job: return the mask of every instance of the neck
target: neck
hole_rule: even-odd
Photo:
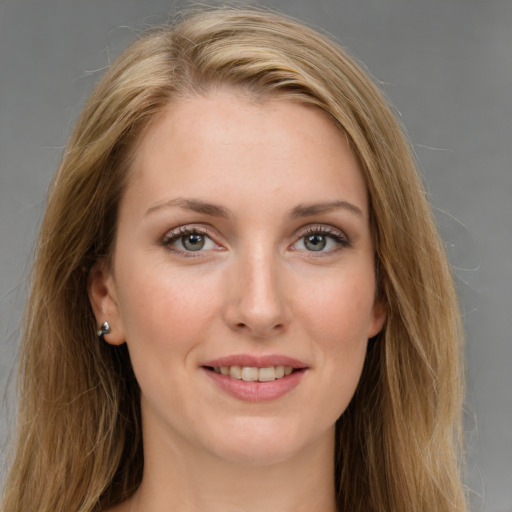
[[[146,432],[144,436],[145,458],[144,474],[142,482],[130,505],[130,512],[169,512],[173,511],[188,512],[238,512],[242,510],[246,512],[307,512],[335,512],[334,455],[334,430],[322,440],[280,461],[262,462],[226,460],[183,443],[168,444]]]

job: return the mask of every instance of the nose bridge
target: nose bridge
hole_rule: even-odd
[[[237,259],[236,268],[231,278],[232,286],[232,292],[227,309],[226,319],[232,328],[245,330],[257,337],[263,337],[284,329],[289,321],[289,305],[286,300],[282,273],[280,268],[281,263],[277,254],[271,247],[260,245],[258,247],[243,251]]]
[[[277,306],[280,301],[278,300],[279,288],[276,269],[276,262],[273,255],[265,254],[261,253],[248,258],[246,262],[246,270],[247,274],[246,289],[243,298],[250,310],[268,314]]]

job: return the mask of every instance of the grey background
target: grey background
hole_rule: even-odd
[[[511,171],[512,121],[512,0],[271,0],[262,2],[330,31],[364,63],[400,112],[415,148],[455,273],[467,334],[468,385],[466,415],[468,478],[474,511],[512,512],[512,356],[511,329],[512,305],[512,175]],[[19,336],[19,322],[26,292],[25,281],[47,188],[73,124],[88,94],[106,66],[136,35],[136,31],[166,21],[170,13],[188,4],[157,0],[0,0],[0,390],[14,380],[12,373]],[[12,384],[0,412],[0,460],[5,460],[8,421],[13,421]]]

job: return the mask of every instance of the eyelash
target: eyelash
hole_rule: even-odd
[[[218,247],[214,240],[215,235],[213,231],[204,227],[203,226],[181,226],[170,231],[162,238],[161,244],[172,252],[186,255],[188,257],[197,257],[201,256],[202,250],[195,251],[172,248],[172,245],[185,236],[195,234],[204,236],[208,238]],[[350,248],[353,242],[341,231],[325,225],[318,225],[308,227],[301,232],[292,246],[309,236],[318,235],[328,237],[341,247],[337,247],[328,251],[318,251],[318,256],[329,254],[343,248]],[[309,251],[304,248],[304,252],[315,253],[315,251]]]
[[[196,257],[201,255],[199,254],[194,254],[204,252],[202,251],[191,251],[172,248],[172,244],[173,244],[185,236],[194,234],[201,235],[208,238],[213,242],[213,231],[207,228],[200,226],[181,226],[166,233],[162,239],[162,245],[172,252],[183,254],[183,253],[187,255],[187,257]]]
[[[321,225],[311,226],[302,231],[300,235],[299,240],[303,239],[308,236],[316,235],[320,235],[328,237],[332,239],[343,248],[350,248],[352,245],[352,241],[342,232],[329,226]],[[334,251],[326,251],[329,253]],[[314,252],[313,250],[308,252]]]

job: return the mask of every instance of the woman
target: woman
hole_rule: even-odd
[[[96,89],[80,117],[54,181],[40,235],[20,364],[20,400],[17,447],[8,481],[2,510],[158,511],[162,510],[465,511],[457,458],[462,388],[459,313],[447,263],[406,140],[384,99],[352,59],[327,38],[285,17],[255,10],[213,9],[190,15],[177,24],[145,34],[117,60]]]

